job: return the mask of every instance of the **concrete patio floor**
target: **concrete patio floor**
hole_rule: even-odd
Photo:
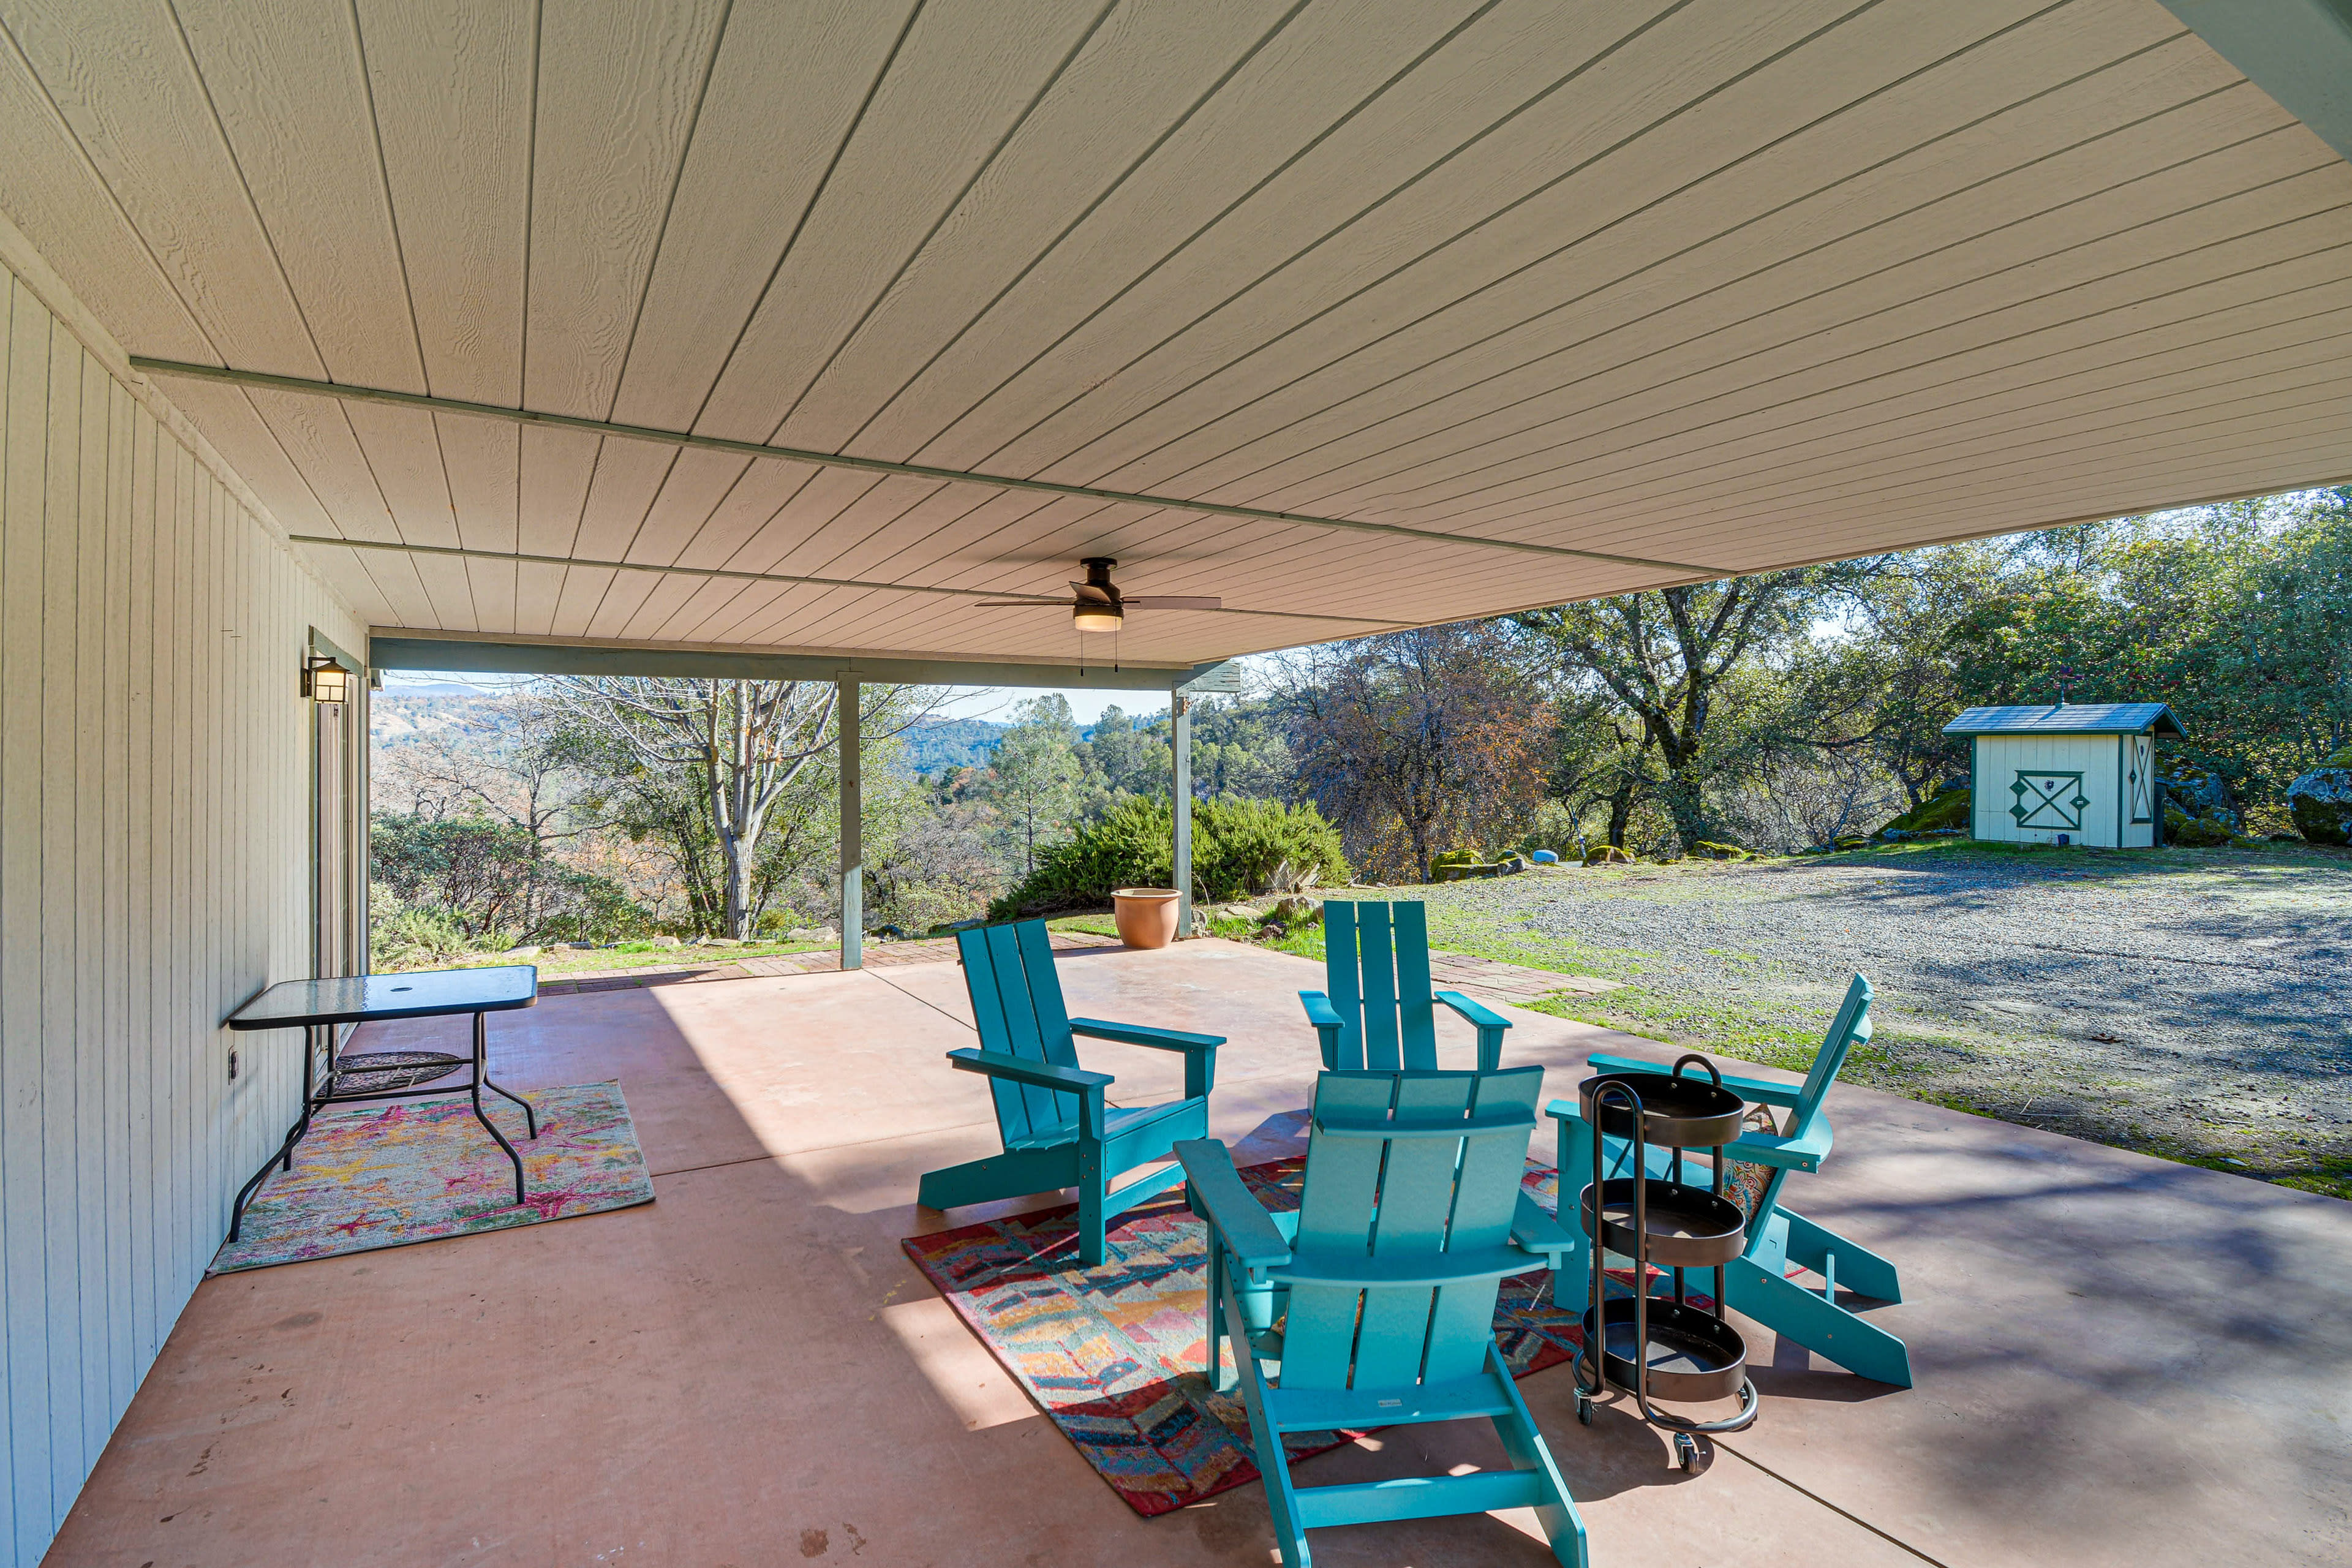
[[[47,1557],[63,1565],[593,1565],[1267,1563],[1273,1550],[1258,1486],[1157,1520],[1139,1520],[1101,1482],[904,1258],[900,1237],[978,1217],[914,1208],[918,1173],[994,1149],[985,1083],[939,1060],[970,1037],[960,969],[939,964],[552,997],[492,1022],[494,1069],[518,1089],[618,1078],[633,1110],[658,1201],[620,1213],[223,1277],[197,1290]],[[1580,1505],[1601,1568],[1655,1561],[1724,1565],[2339,1563],[2352,1557],[2352,1206],[1852,1088],[1832,1096],[1838,1150],[1797,1205],[1898,1261],[1911,1299],[1873,1316],[1909,1342],[1919,1386],[1906,1392],[1859,1380],[1749,1326],[1763,1415],[1689,1476],[1672,1468],[1666,1444],[1614,1408],[1580,1427],[1565,1366],[1521,1384]],[[1105,949],[1060,960],[1073,1012],[1227,1034],[1212,1117],[1248,1160],[1288,1152],[1316,1062],[1294,993],[1320,980],[1304,961],[1205,940],[1157,954]],[[1317,1561],[1330,1564],[1546,1563],[1530,1517],[1497,1516],[1318,1532]],[[1310,1481],[1497,1462],[1490,1433],[1467,1425],[1398,1431],[1307,1463]],[[1546,1066],[1549,1095],[1569,1094],[1592,1048],[1669,1055],[1657,1044],[1517,1011],[1506,1059]],[[1158,1054],[1088,1041],[1087,1065],[1118,1073],[1120,1100],[1174,1092],[1181,1068]],[[445,1022],[374,1028],[375,1048],[457,1036]]]

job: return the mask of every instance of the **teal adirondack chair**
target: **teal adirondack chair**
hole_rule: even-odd
[[[1434,1004],[1441,1002],[1477,1029],[1477,1069],[1493,1072],[1499,1065],[1502,1037],[1511,1022],[1457,991],[1432,992],[1424,904],[1417,900],[1390,903],[1326,900],[1324,913],[1328,991],[1298,993],[1310,1022],[1318,1034],[1324,1068],[1334,1070],[1435,1069]]]
[[[1543,1073],[1532,1067],[1500,1072],[1324,1072],[1318,1078],[1300,1208],[1270,1215],[1243,1184],[1223,1142],[1180,1142],[1192,1205],[1210,1225],[1209,1380],[1223,1388],[1222,1348],[1227,1340],[1285,1564],[1309,1565],[1308,1529],[1534,1507],[1559,1563],[1585,1568],[1584,1525],[1494,1339],[1492,1321],[1500,1278],[1560,1263],[1581,1246],[1519,1189]],[[1293,1482],[1281,1433],[1480,1418],[1492,1419],[1512,1468],[1303,1489]]]
[[[1224,1037],[1067,1016],[1045,923],[1032,921],[963,931],[956,936],[982,1047],[948,1052],[954,1068],[989,1076],[1003,1146],[1003,1153],[922,1175],[918,1202],[936,1210],[1074,1186],[1079,1198],[1079,1258],[1089,1267],[1104,1262],[1108,1219],[1183,1180],[1181,1167],[1167,1164],[1114,1190],[1110,1179],[1137,1166],[1170,1160],[1174,1141],[1205,1136],[1216,1049]],[[1152,1107],[1110,1108],[1105,1100],[1114,1076],[1079,1068],[1072,1037],[1079,1035],[1185,1054],[1185,1099]]]
[[[1892,1302],[1902,1300],[1897,1268],[1891,1261],[1783,1206],[1782,1193],[1791,1173],[1816,1172],[1831,1149],[1833,1132],[1824,1111],[1824,1100],[1853,1047],[1870,1038],[1871,984],[1857,973],[1802,1084],[1795,1087],[1726,1075],[1722,1084],[1747,1100],[1789,1109],[1779,1132],[1750,1131],[1727,1147],[1727,1192],[1740,1188],[1748,1195],[1748,1237],[1743,1255],[1726,1268],[1725,1294],[1728,1306],[1857,1374],[1906,1388],[1914,1383],[1904,1342],[1837,1303],[1839,1281],[1864,1295]],[[1563,1173],[1591,1170],[1591,1131],[1573,1100],[1555,1100],[1546,1110],[1559,1124],[1559,1167]],[[1659,1070],[1657,1063],[1596,1054],[1589,1064],[1596,1070]],[[1818,1292],[1786,1278],[1791,1262],[1824,1278]],[[1612,1170],[1622,1170],[1630,1156],[1629,1145],[1612,1137],[1606,1145]],[[1672,1152],[1651,1149],[1652,1175],[1664,1174]],[[1561,1198],[1564,1211],[1576,1200],[1564,1179]]]

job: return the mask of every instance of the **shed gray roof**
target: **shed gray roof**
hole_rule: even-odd
[[[1966,735],[2085,733],[2158,733],[2179,737],[2186,734],[2165,703],[2157,702],[1976,707],[1965,710],[1943,729],[1945,734]]]

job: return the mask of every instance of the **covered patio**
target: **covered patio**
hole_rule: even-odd
[[[497,1026],[499,1070],[523,1088],[617,1078],[640,1118],[659,1201],[625,1213],[207,1280],[241,1179],[278,1144],[305,1083],[295,1057],[226,1026],[268,986],[368,969],[368,674],[388,668],[885,683],[1116,688],[1168,695],[1179,801],[1187,800],[1184,700],[1244,655],[2345,479],[2352,468],[2352,31],[2341,0],[910,0],[859,4],[7,0],[0,26],[0,1558],[68,1563],[1108,1562],[1263,1560],[1265,1521],[1248,1490],[1145,1524],[1091,1478],[901,1258],[917,1172],[985,1147],[984,1090],[938,1059],[964,1038],[952,965],[859,972],[858,725],[841,732],[843,971],[554,997]],[[1685,1482],[1642,1432],[1567,1422],[1557,1373],[1527,1384],[1611,1565],[1648,1546],[1720,1562],[2329,1562],[2343,1558],[2345,1223],[2326,1202],[1844,1089],[1825,1210],[1920,1281],[1898,1315],[1925,1374],[1902,1398],[1769,1354],[1766,1420]],[[1230,1034],[1215,1130],[1284,1148],[1311,1077],[1295,963],[1210,942],[1062,959],[1079,1002]],[[1482,1519],[1332,1542],[1334,1558],[1504,1561],[1525,1532]],[[1570,1079],[1592,1032],[1527,1014],[1511,1049]],[[1379,1467],[1370,1445],[1314,1464]]]
[[[215,1278],[200,1287],[59,1535],[52,1564],[771,1563],[1268,1563],[1264,1489],[1253,1483],[1157,1520],[1135,1517],[908,1262],[900,1237],[976,1217],[914,1208],[917,1173],[994,1146],[985,1088],[941,1058],[972,1038],[960,970],[940,963],[555,997],[496,1024],[500,1077],[525,1089],[618,1077],[655,1174],[656,1203],[607,1215]],[[1564,1365],[1521,1384],[1589,1521],[1595,1561],[1787,1564],[2273,1564],[2339,1556],[2352,1489],[2340,1405],[2352,1342],[2337,1308],[2352,1286],[2352,1214],[2338,1203],[1847,1087],[1833,1095],[1839,1144],[1806,1206],[1901,1265],[1910,1300],[1872,1312],[1910,1342],[1919,1385],[1903,1392],[1857,1378],[1748,1325],[1766,1414],[1692,1476],[1673,1469],[1663,1438],[1612,1407],[1581,1428]],[[1151,953],[1106,947],[1060,956],[1073,1010],[1227,1034],[1211,1128],[1247,1162],[1295,1152],[1316,1054],[1291,993],[1320,981],[1313,964],[1233,943],[1205,940]],[[1505,1515],[1318,1531],[1319,1560],[1339,1563],[1549,1563],[1530,1518]],[[1500,1463],[1484,1425],[1399,1429],[1306,1463],[1314,1481]],[[1588,1052],[1665,1047],[1514,1008],[1509,1060],[1545,1065],[1548,1093],[1570,1092]],[[1158,1054],[1096,1043],[1086,1059],[1118,1075],[1121,1098],[1168,1093],[1180,1079]],[[381,1026],[372,1044],[427,1043],[434,1025]],[[1468,1030],[1441,1034],[1447,1065],[1468,1057]]]

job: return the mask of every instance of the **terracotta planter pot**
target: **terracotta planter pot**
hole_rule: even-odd
[[[1177,889],[1155,888],[1131,888],[1114,889],[1115,921],[1120,940],[1130,948],[1155,949],[1167,947],[1177,936],[1180,895]]]

